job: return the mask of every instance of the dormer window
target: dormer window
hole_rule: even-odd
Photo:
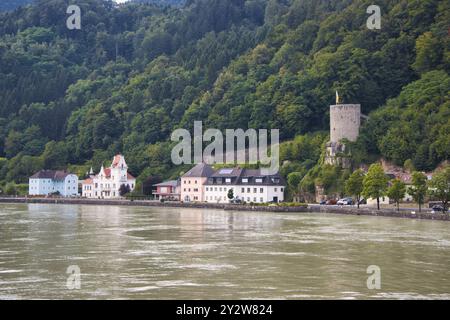
[[[242,183],[248,183],[248,178],[242,178]]]
[[[255,181],[257,183],[262,183],[263,181],[263,179],[261,178],[256,178]]]

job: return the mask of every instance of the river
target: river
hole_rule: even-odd
[[[215,210],[103,206],[24,204],[0,204],[0,299],[335,299],[450,299],[450,223],[442,221],[421,221],[409,219],[305,213],[282,213],[238,212]],[[368,266],[378,266],[381,289],[367,289]],[[74,276],[67,273],[68,269],[81,271]]]

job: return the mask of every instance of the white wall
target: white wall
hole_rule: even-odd
[[[209,185],[205,187],[205,201],[211,203],[229,203],[229,200],[227,196],[229,189],[233,189],[235,199],[240,199],[246,202],[263,203],[272,202],[274,197],[278,197],[278,201],[280,202],[284,201],[284,186],[272,186],[250,185]]]

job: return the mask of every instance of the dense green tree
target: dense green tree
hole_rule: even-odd
[[[387,191],[387,195],[390,199],[394,200],[397,206],[397,210],[399,211],[399,205],[401,200],[405,197],[406,191],[406,187],[405,183],[400,180],[396,179],[394,179],[391,184]]]
[[[447,165],[445,168],[434,174],[432,179],[429,184],[430,188],[429,191],[431,196],[441,201],[445,212],[448,210],[448,205],[450,201],[450,166]]]
[[[380,210],[380,198],[386,195],[387,190],[388,186],[388,180],[381,165],[379,164],[372,164],[369,168],[368,172],[364,178],[362,195],[367,199],[371,198],[377,200],[377,209]]]
[[[412,185],[409,189],[408,192],[410,193],[414,200],[419,206],[419,212],[421,212],[422,206],[424,204],[428,189],[427,184],[427,178],[423,173],[415,171],[412,175]]]

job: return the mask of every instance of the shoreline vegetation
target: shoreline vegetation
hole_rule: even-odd
[[[377,216],[399,218],[406,218],[422,220],[429,220],[450,221],[450,215],[441,213],[434,213],[430,211],[422,212],[416,212],[409,209],[388,209],[386,208],[378,210],[372,207],[358,208],[351,206],[326,206],[306,204],[284,205],[265,206],[251,205],[220,204],[204,203],[165,202],[144,200],[129,200],[123,199],[119,200],[60,198],[48,198],[0,197],[0,204],[14,204],[18,203],[29,204],[56,204],[79,205],[97,205],[128,206],[181,208],[204,209],[211,209],[233,211],[249,211],[272,212],[288,212],[311,213],[324,213],[367,216]]]

